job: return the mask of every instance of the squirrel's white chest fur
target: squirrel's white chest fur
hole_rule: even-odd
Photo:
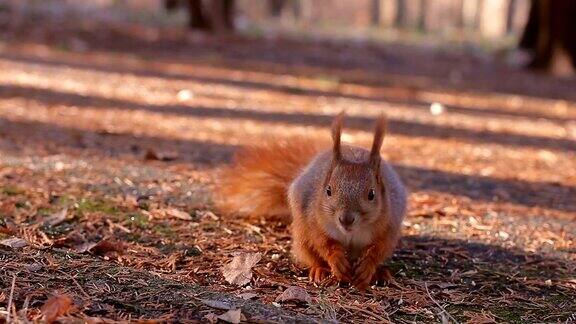
[[[337,241],[341,243],[346,249],[350,258],[354,260],[360,257],[362,252],[365,247],[372,243],[373,236],[371,229],[358,228],[353,231],[349,232],[345,232],[341,229],[334,223],[330,223],[325,229],[328,236]]]

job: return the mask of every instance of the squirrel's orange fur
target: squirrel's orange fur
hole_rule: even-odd
[[[255,216],[266,216],[291,215],[292,253],[296,262],[308,268],[310,278],[316,282],[321,282],[331,273],[336,279],[349,281],[359,288],[366,288],[375,277],[377,269],[393,252],[399,239],[402,220],[406,209],[406,192],[402,183],[390,165],[383,161],[379,153],[384,135],[384,118],[378,120],[372,147],[370,151],[354,146],[344,145],[340,143],[343,114],[335,118],[332,128],[333,148],[326,150],[324,145],[304,140],[278,141],[269,141],[259,146],[250,146],[240,151],[231,166],[222,172],[217,201],[221,210],[227,213]]]

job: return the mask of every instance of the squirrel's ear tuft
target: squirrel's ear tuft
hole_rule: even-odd
[[[376,123],[373,142],[370,155],[370,164],[376,167],[379,165],[381,157],[380,156],[380,151],[383,141],[385,133],[386,127],[386,119],[383,113],[376,121]]]
[[[345,112],[343,111],[340,113],[335,117],[331,127],[333,143],[333,153],[334,157],[337,161],[341,159],[341,136],[342,130],[343,120],[345,116]]]

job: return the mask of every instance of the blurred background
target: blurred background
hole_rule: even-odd
[[[550,71],[556,75],[565,76],[573,74],[574,47],[574,24],[569,17],[574,11],[574,5],[565,0],[553,2],[522,0],[368,0],[351,1],[323,0],[318,2],[309,0],[272,0],[268,1],[226,0],[205,1],[199,0],[107,0],[85,1],[61,0],[36,1],[32,0],[1,0],[0,5],[0,23],[5,37],[33,20],[54,21],[58,26],[43,33],[52,33],[71,25],[73,20],[86,28],[89,23],[118,24],[129,24],[163,28],[188,28],[197,32],[214,33],[237,33],[247,37],[268,39],[280,36],[304,39],[345,39],[359,43],[373,41],[448,47],[465,51],[472,55],[495,54],[513,64],[522,66],[527,65]],[[81,38],[74,42],[77,48],[82,47]],[[154,37],[154,31],[149,31],[148,37]],[[509,52],[516,48],[524,51]]]
[[[62,0],[32,1],[3,0],[1,4],[3,11],[2,24],[13,26],[28,15],[39,15],[56,19],[73,16],[89,19],[99,18],[105,21],[139,22],[149,25],[172,26],[187,25],[191,28],[204,29],[232,28],[231,24],[218,26],[218,20],[211,15],[213,11],[223,10],[222,16],[231,16],[222,21],[233,21],[237,31],[254,36],[271,37],[279,33],[310,37],[323,35],[337,38],[398,40],[407,42],[428,39],[484,45],[492,48],[504,44],[510,45],[521,35],[527,20],[531,0],[369,0],[351,1],[323,0],[319,2],[308,0],[282,0],[260,1],[238,0],[222,1],[222,9],[216,8],[209,1],[193,0],[130,0],[120,1],[106,0],[84,1]]]

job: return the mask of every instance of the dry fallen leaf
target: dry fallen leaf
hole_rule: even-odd
[[[25,267],[28,271],[33,272],[35,272],[40,270],[44,267],[43,266],[41,263],[36,262],[29,264],[25,265]]]
[[[44,225],[51,226],[55,226],[61,223],[66,220],[68,209],[67,207],[51,215],[44,221]]]
[[[204,210],[206,211],[197,211],[196,214],[197,215],[202,218],[207,217],[214,221],[218,221],[219,219],[219,217],[217,216],[212,212],[208,210]]]
[[[43,315],[43,323],[51,323],[55,321],[58,317],[66,313],[71,309],[73,305],[72,300],[68,295],[56,295],[52,297],[42,306],[41,311]]]
[[[84,253],[88,252],[92,249],[97,245],[97,243],[91,242],[86,242],[75,246],[74,250],[75,249],[78,253]]]
[[[277,297],[275,301],[277,302],[296,301],[300,301],[308,303],[311,303],[311,298],[307,291],[303,288],[295,286],[290,286],[281,294]]]
[[[14,234],[14,231],[11,229],[7,227],[4,227],[0,225],[0,234]]]
[[[123,248],[122,242],[112,241],[108,239],[104,239],[96,243],[90,242],[83,243],[75,247],[75,250],[80,253],[84,253],[89,252],[96,254],[104,254],[112,251],[121,252]]]
[[[16,233],[16,227],[14,223],[11,220],[7,219],[0,219],[0,234],[5,234],[12,235]]]
[[[233,309],[235,310],[230,310],[223,314],[216,317],[219,319],[226,322],[235,324],[240,323],[242,316],[241,310],[239,309]]]
[[[244,253],[234,257],[233,260],[222,268],[222,272],[227,282],[237,285],[242,286],[250,282],[252,275],[252,268],[260,261],[262,256],[261,253]]]
[[[11,248],[16,249],[24,247],[28,245],[28,242],[25,240],[20,238],[12,237],[14,238],[5,239],[1,241],[0,240],[0,244]]]
[[[170,208],[165,210],[166,214],[175,218],[183,220],[190,221],[193,219],[189,213],[179,210],[172,208]]]

